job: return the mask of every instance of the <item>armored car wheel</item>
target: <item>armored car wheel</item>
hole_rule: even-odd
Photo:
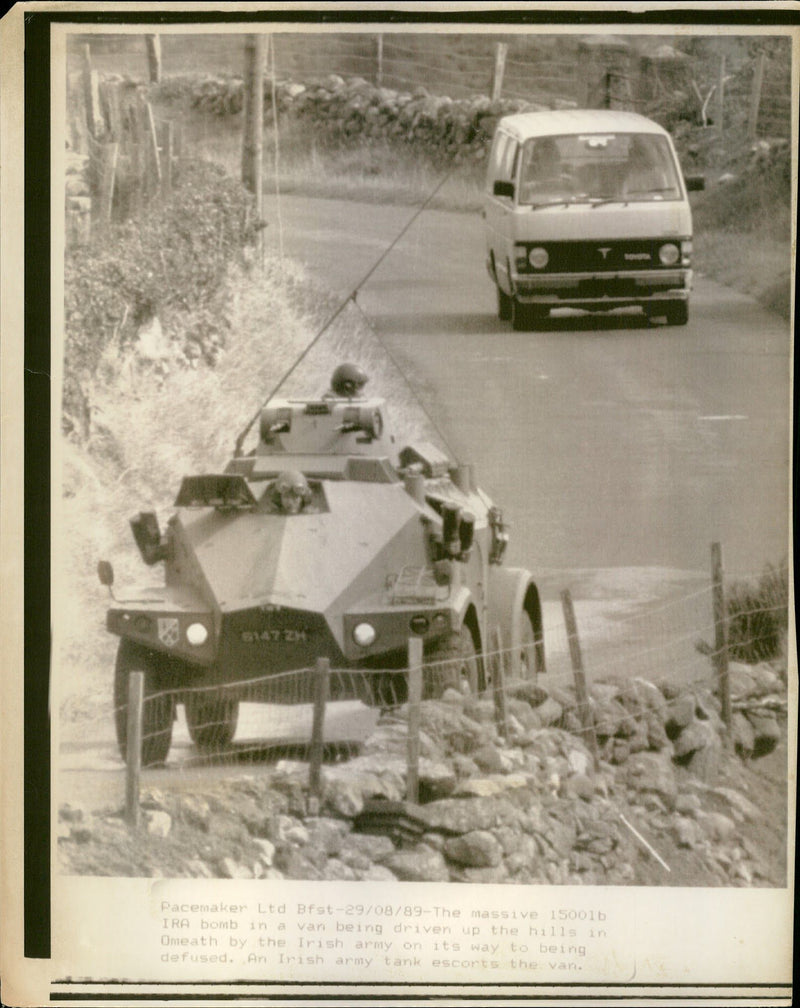
[[[689,312],[688,302],[684,301],[674,301],[666,303],[664,315],[665,314],[667,325],[674,325],[681,326],[688,324]]]
[[[184,701],[187,725],[191,739],[199,749],[205,752],[217,751],[229,745],[234,737],[238,721],[238,701],[232,698],[218,695],[208,695],[197,691],[186,694]]]
[[[437,698],[448,688],[454,688],[476,696],[482,687],[481,676],[481,662],[476,652],[471,632],[465,623],[459,631],[443,638],[432,646],[426,658],[427,665],[424,670],[423,693],[424,698]]]
[[[160,765],[165,762],[171,744],[175,707],[173,694],[163,689],[159,655],[126,639],[121,639],[116,658],[113,698],[116,734],[118,744],[123,760],[127,759],[127,728],[129,679],[132,672],[144,672],[144,698],[142,714],[142,766]]]
[[[527,331],[531,326],[532,321],[531,314],[527,306],[523,304],[515,297],[511,297],[510,315],[513,331]]]

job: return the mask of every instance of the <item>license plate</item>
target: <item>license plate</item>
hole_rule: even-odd
[[[278,644],[282,643],[291,644],[304,643],[308,641],[309,635],[308,630],[295,628],[285,628],[281,629],[268,629],[257,631],[241,631],[241,643],[260,644]]]

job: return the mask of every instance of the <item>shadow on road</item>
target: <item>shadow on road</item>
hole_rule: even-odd
[[[464,335],[494,335],[500,333],[512,333],[511,325],[491,316],[461,313],[418,314],[371,312],[370,317],[378,329],[388,334],[417,335],[424,332],[428,336],[459,334]],[[667,329],[677,331],[675,327],[649,320],[640,313],[583,314],[560,314],[538,321],[520,335],[554,332],[568,332],[572,333]]]

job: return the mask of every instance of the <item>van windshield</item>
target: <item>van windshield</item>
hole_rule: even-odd
[[[530,138],[523,146],[519,170],[518,203],[529,205],[556,205],[560,203],[594,203],[620,200],[624,202],[676,200],[681,198],[681,190],[675,158],[665,137],[649,133],[596,133]]]

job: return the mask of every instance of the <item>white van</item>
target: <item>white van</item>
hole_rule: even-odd
[[[661,126],[635,113],[601,110],[567,110],[516,114],[502,118],[497,125],[490,154],[484,209],[488,271],[496,286],[500,319],[511,319],[515,329],[528,329],[558,306],[603,311],[624,306],[639,305],[649,317],[664,317],[669,325],[687,324],[691,283],[692,223],[686,188],[703,188],[702,176],[684,180],[670,136]]]

